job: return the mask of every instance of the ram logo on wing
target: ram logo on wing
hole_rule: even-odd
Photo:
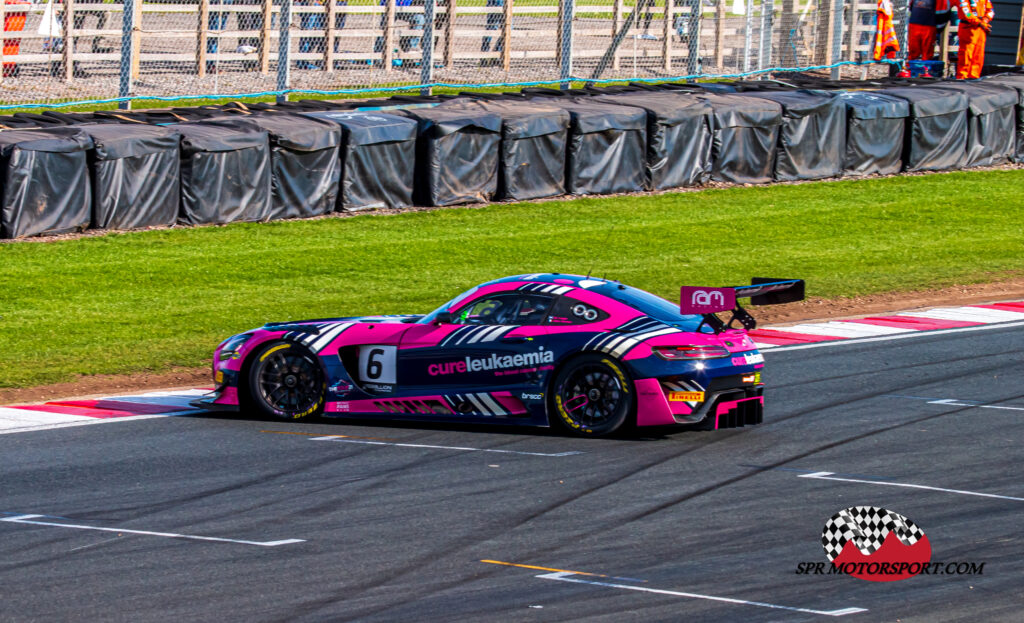
[[[735,289],[729,288],[697,287],[685,286],[681,288],[680,312],[684,314],[697,314],[710,313],[732,309],[736,302]]]
[[[721,292],[717,291],[713,291],[695,290],[691,297],[691,303],[695,305],[710,306],[716,304],[721,305],[725,305],[725,299]]]

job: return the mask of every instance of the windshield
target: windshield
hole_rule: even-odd
[[[447,312],[451,306],[452,306],[456,299],[452,299],[442,305],[417,321],[418,324],[430,324],[434,322],[438,314],[442,312]]]
[[[439,313],[446,312],[478,291],[479,286],[475,286],[455,297],[428,314],[418,321],[419,324],[430,324],[434,322]]]

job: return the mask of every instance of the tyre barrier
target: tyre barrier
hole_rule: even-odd
[[[909,102],[900,98],[876,92],[853,91],[840,93],[838,97],[845,105],[847,116],[845,150],[843,156],[842,176],[853,177],[875,174],[886,175],[899,173],[902,165],[901,150],[892,147],[904,145],[905,128],[910,112]]]
[[[235,119],[211,120],[178,123],[173,126],[181,135],[181,210],[178,221],[189,225],[261,221],[268,220],[272,216],[270,150],[268,132],[255,124],[239,123]]]
[[[396,97],[364,101],[305,101],[248,105],[240,103],[154,111],[48,112],[0,117],[0,237],[9,239],[92,229],[133,229],[180,224],[215,224],[303,217],[381,207],[446,206],[464,203],[668,189],[715,181],[747,184],[898,173],[902,171],[940,171],[1024,161],[1024,72],[967,81],[894,78],[876,81],[828,81],[795,76],[792,80],[695,84],[638,84],[568,90],[528,89],[516,93]]]
[[[998,75],[987,79],[987,83],[1003,85],[1013,88],[1018,92],[1017,117],[1016,146],[1013,161],[1020,163],[1024,163],[1024,74],[1016,74],[1014,75]]]
[[[456,99],[442,105],[447,108],[456,108],[498,115],[501,119],[501,141],[496,198],[500,200],[526,200],[558,196],[566,193],[566,158],[570,120],[570,114],[563,108],[542,103],[479,99]]]
[[[712,109],[707,102],[697,97],[662,92],[658,93],[623,93],[598,95],[593,99],[610,104],[634,106],[644,109],[647,115],[647,149],[645,167],[647,188],[653,190],[663,190],[706,183],[710,178],[712,167],[712,150],[713,130],[711,117]]]
[[[174,225],[179,215],[180,193],[180,133],[168,127],[134,124],[106,124],[84,124],[79,126],[91,139],[93,147],[89,170],[92,192],[92,212],[91,227],[98,229],[116,229],[121,230]]]
[[[646,150],[647,112],[641,108],[603,103],[591,97],[541,95],[537,99],[561,108],[569,114],[570,121],[566,154],[566,190],[573,195],[606,194],[640,191],[646,189]]]
[[[377,208],[405,208],[413,205],[414,166],[417,131],[417,121],[406,117],[379,113],[323,110],[301,113],[305,116],[338,124],[342,131],[339,147],[340,177],[336,210],[341,211],[354,211]]]

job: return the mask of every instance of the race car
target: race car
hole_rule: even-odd
[[[804,281],[755,278],[751,285],[724,288],[682,287],[680,305],[619,282],[585,276],[545,273],[505,277],[473,287],[426,315],[353,317],[274,323],[230,337],[217,347],[212,361],[216,390],[192,404],[209,410],[251,410],[270,417],[292,420],[318,415],[561,427],[580,436],[605,436],[625,426],[687,425],[707,429],[734,428],[763,422],[763,357],[747,333],[757,323],[736,300],[749,297],[753,305],[787,303],[804,298]],[[726,322],[717,315],[720,311],[732,314]]]

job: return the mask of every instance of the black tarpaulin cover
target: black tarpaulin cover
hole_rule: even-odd
[[[90,170],[93,194],[92,229],[128,229],[173,225],[177,220],[180,197],[180,170],[179,149],[180,135],[171,128],[137,124],[90,124],[77,126],[91,138],[94,146],[90,160]]]
[[[36,129],[42,127],[47,127],[60,124],[49,124],[51,123],[42,124],[31,117],[27,118],[22,113],[15,113],[14,115],[0,116],[0,130],[23,129]]]
[[[738,95],[705,93],[697,96],[712,106],[714,123],[712,179],[716,181],[739,183],[771,183],[782,118],[782,105],[767,99],[746,97]]]
[[[224,223],[239,221],[267,221],[271,214],[271,181],[268,133],[253,124],[238,124],[236,120],[187,122],[171,126],[181,134],[181,210],[178,221],[189,224]]]
[[[337,150],[341,140],[341,130],[337,124],[286,112],[254,114],[239,118],[236,122],[253,124],[268,132],[271,160],[271,208],[270,219],[297,218],[321,215],[335,210],[341,168]]]
[[[605,94],[595,97],[597,101],[643,108],[647,114],[646,168],[648,188],[656,190],[706,183],[710,178],[712,167],[712,107],[707,102],[685,93],[655,92],[641,91],[609,95]]]
[[[1019,163],[1024,163],[1024,74],[1006,74],[1004,75],[996,75],[986,79],[985,82],[988,82],[1010,86],[1016,89],[1018,93],[1016,135],[1015,161]]]
[[[818,179],[838,176],[842,168],[843,147],[846,135],[845,106],[831,94],[801,90],[789,91],[750,91],[741,94],[745,97],[755,97],[774,101],[783,107],[783,122],[778,143],[774,174],[777,181],[788,181]]]
[[[502,122],[500,116],[493,113],[441,107],[394,110],[417,121],[418,129],[414,196],[418,204],[436,206],[489,201],[497,190],[497,176]]]
[[[910,171],[959,169],[966,161],[968,97],[961,92],[937,87],[912,86],[880,89],[879,93],[904,99],[910,103],[910,119],[904,142],[904,169]]]
[[[497,198],[524,200],[565,194],[565,164],[570,114],[562,108],[533,101],[458,99],[442,105],[446,108],[459,108],[498,114],[502,120],[502,137],[499,167]]]
[[[539,97],[531,101],[559,106],[570,114],[569,143],[566,162],[566,188],[572,194],[603,194],[639,191],[645,188],[646,111],[641,108],[604,103],[587,98],[565,97]]]
[[[966,167],[988,166],[1007,163],[1015,152],[1016,107],[1019,97],[1018,92],[1010,86],[980,81],[958,81],[942,83],[942,88],[960,91],[968,97],[969,105]]]
[[[402,208],[412,205],[413,195],[417,125],[415,120],[401,116],[372,112],[331,111],[303,113],[306,116],[335,123],[342,129],[342,141],[340,151],[341,176],[337,204],[338,209],[350,211],[374,208]]]
[[[55,234],[84,229],[90,224],[91,196],[87,162],[87,151],[91,146],[91,141],[85,133],[75,127],[55,127],[32,130],[7,130],[0,132],[0,168],[2,184],[2,205],[0,209],[0,238],[14,238],[46,234]]]
[[[838,94],[837,98],[846,106],[847,133],[843,165],[843,176],[863,176],[873,174],[894,174],[899,172],[902,166],[902,156],[905,128],[910,112],[909,103],[903,99],[885,95],[878,92],[852,91]]]

